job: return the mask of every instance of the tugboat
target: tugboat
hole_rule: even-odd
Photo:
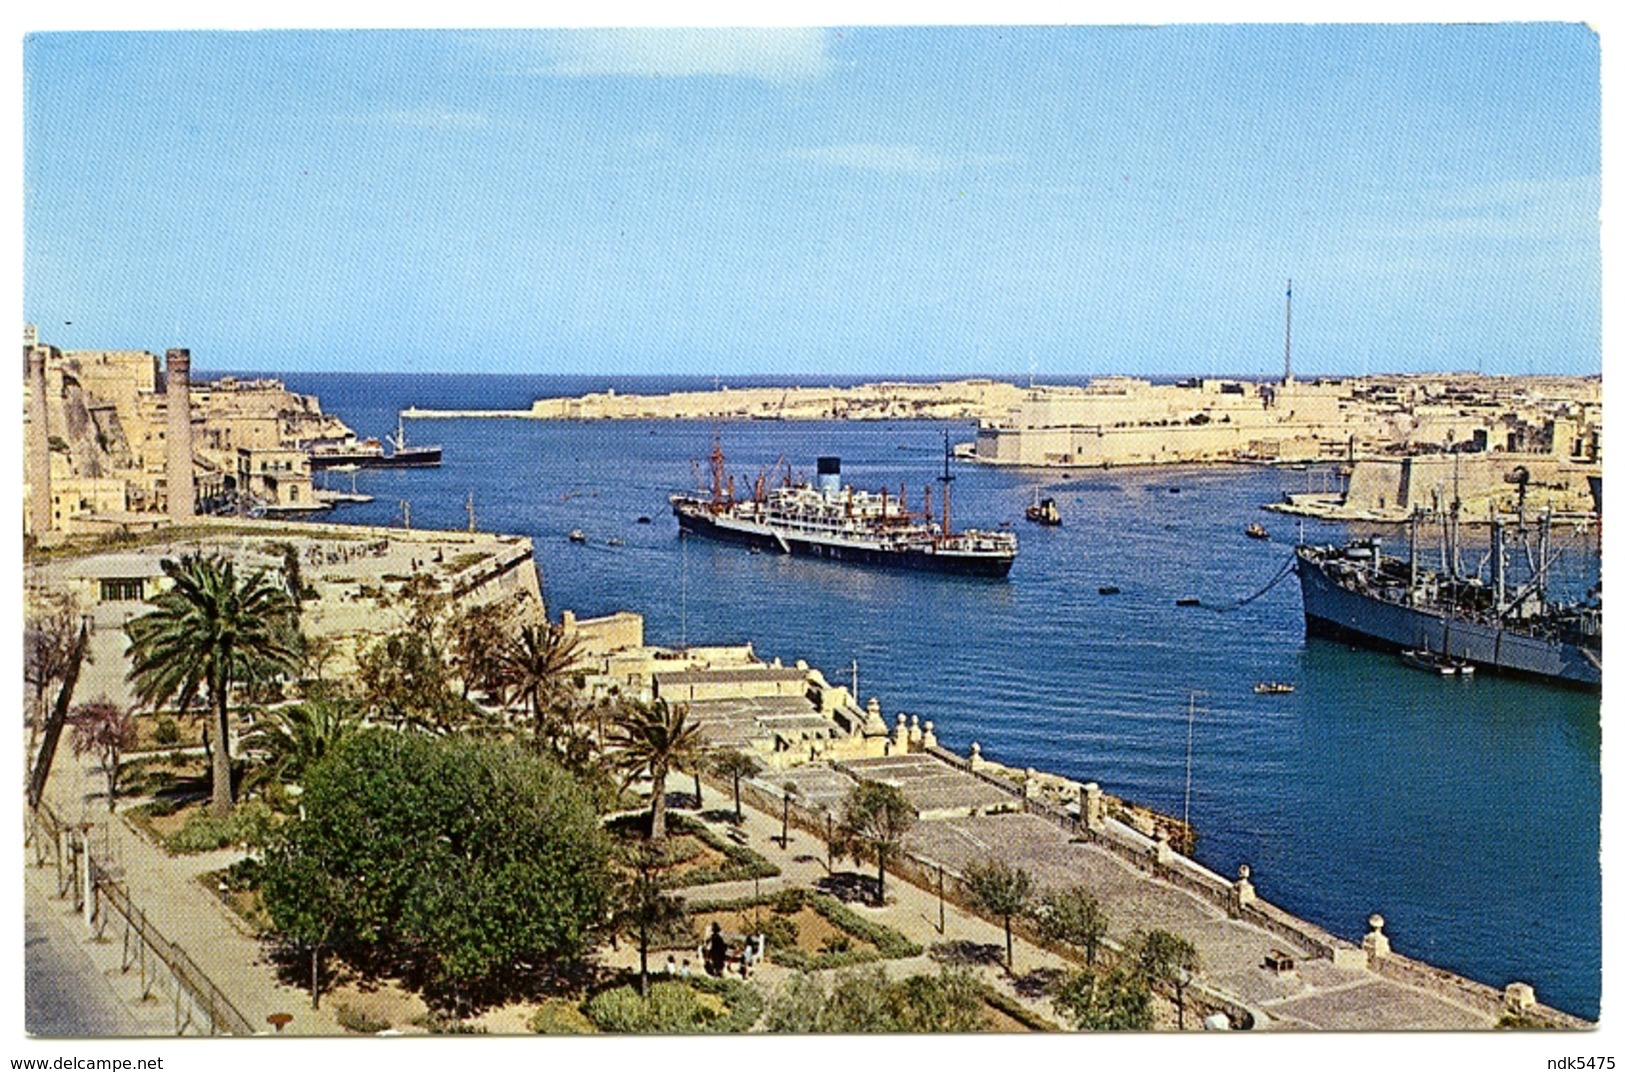
[[[905,488],[894,498],[884,489],[878,494],[841,486],[839,457],[820,457],[817,461],[818,484],[789,482],[769,490],[766,476],[759,477],[749,497],[737,497],[718,441],[712,446],[710,489],[694,494],[669,497],[681,531],[797,556],[809,556],[865,565],[1001,578],[1008,574],[1018,549],[1014,533],[973,529],[953,530],[950,518],[949,448],[945,434],[940,520],[932,515],[928,484],[922,511],[909,510]]]
[[[1028,521],[1047,526],[1058,526],[1062,524],[1062,519],[1057,504],[1053,498],[1045,497],[1037,503],[1027,506],[1025,510],[1025,515]]]

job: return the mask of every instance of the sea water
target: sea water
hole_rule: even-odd
[[[942,470],[943,428],[956,443],[975,437],[969,422],[553,422],[474,419],[406,422],[411,441],[444,445],[441,469],[359,472],[356,487],[377,500],[331,511],[333,522],[397,524],[408,501],[414,528],[464,528],[470,494],[479,528],[531,536],[549,609],[591,616],[628,608],[644,615],[651,644],[752,643],[763,658],[803,659],[845,684],[856,661],[861,697],[878,696],[890,721],[901,710],[935,722],[943,744],[963,753],[976,740],[992,760],[1098,782],[1109,792],[1191,820],[1198,832],[1196,858],[1226,876],[1247,862],[1262,897],[1354,941],[1377,911],[1396,949],[1495,986],[1526,980],[1548,1004],[1594,1018],[1600,997],[1599,704],[1597,696],[1508,679],[1448,680],[1407,668],[1395,657],[1305,637],[1296,577],[1281,575],[1300,523],[1258,507],[1333,478],[1329,471],[1238,467],[1023,471],[955,464],[952,502],[955,527],[1010,525],[1022,544],[1005,581],[890,572],[775,555],[678,535],[666,495],[694,488],[717,432],[739,489],[782,464],[809,475],[817,455],[839,455],[846,482],[870,490],[907,484],[910,505]],[[315,394],[362,435],[383,435],[403,407],[526,409],[533,398],[614,387],[624,393],[713,386],[703,381],[589,377],[287,374],[289,388]],[[1559,531],[1561,582],[1576,596],[1596,574],[1596,537]],[[1026,523],[1022,510],[1039,496],[1055,497],[1065,521],[1056,529]],[[1312,542],[1342,542],[1344,526],[1307,522],[1301,536]],[[1258,681],[1293,682],[1293,694],[1255,695]],[[1246,539],[1242,529],[1258,520],[1272,539]],[[1387,538],[1403,554],[1403,528]],[[347,490],[348,478],[317,475]]]

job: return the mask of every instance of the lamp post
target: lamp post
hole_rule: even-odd
[[[1185,1025],[1184,1018],[1183,997],[1185,988],[1189,985],[1193,977],[1191,970],[1185,966],[1180,966],[1175,979],[1176,993],[1177,1026],[1179,1030],[1184,1030]]]

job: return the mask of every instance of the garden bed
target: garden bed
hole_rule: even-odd
[[[662,885],[672,889],[701,886],[725,882],[774,877],[782,873],[776,865],[747,847],[731,843],[695,818],[680,814],[667,814],[667,846],[675,861],[663,876]],[[621,840],[630,841],[643,839],[647,820],[644,812],[617,816],[606,822],[606,829]]]
[[[720,923],[725,933],[742,934],[762,933],[766,938],[768,961],[789,968],[810,972],[884,960],[920,956],[922,948],[891,927],[866,919],[827,895],[793,889],[770,895],[697,905],[690,914],[701,936],[708,933],[712,922]]]

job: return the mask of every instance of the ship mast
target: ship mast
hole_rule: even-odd
[[[943,457],[943,472],[941,477],[942,487],[942,534],[945,538],[951,534],[950,521],[951,483],[955,478],[950,471],[949,467],[951,451],[948,428],[944,428],[943,433],[944,452]]]

